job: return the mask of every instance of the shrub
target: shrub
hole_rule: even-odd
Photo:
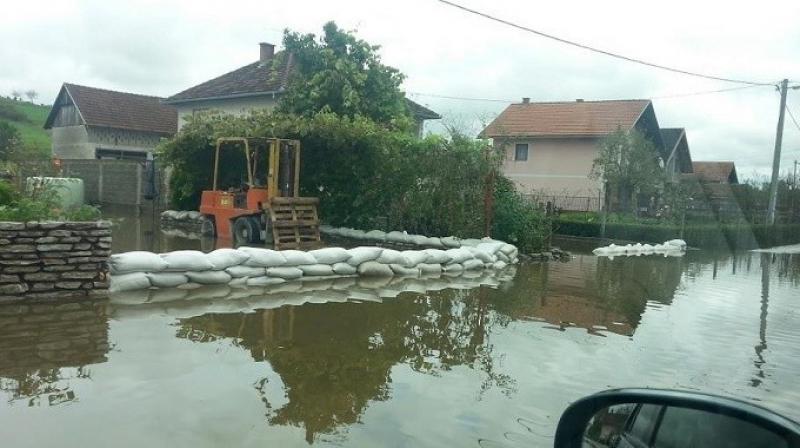
[[[5,181],[0,180],[0,206],[7,205],[11,203],[15,200],[17,195],[15,190],[12,185]]]
[[[530,253],[548,246],[549,241],[552,231],[552,227],[544,212],[531,201],[520,194],[509,180],[501,177],[496,181],[494,197],[494,214],[492,232],[494,237],[516,245],[524,253]]]
[[[83,205],[60,210],[58,202],[58,195],[53,192],[52,188],[44,187],[37,187],[30,191],[19,194],[12,189],[8,191],[11,199],[6,202],[2,201],[4,189],[8,184],[0,180],[0,217],[0,221],[15,221],[19,222],[28,221],[55,220],[80,221],[91,221],[99,219],[101,215],[99,208],[88,205]]]
[[[471,237],[484,237],[484,210],[488,175],[499,163],[497,155],[487,149],[487,143],[455,134],[447,138],[435,136],[420,139],[404,131],[389,129],[363,117],[348,118],[331,113],[319,113],[311,117],[257,111],[242,117],[213,114],[200,115],[190,120],[175,137],[159,146],[159,155],[165,163],[173,168],[171,179],[172,203],[183,210],[198,210],[201,190],[211,188],[213,144],[217,137],[232,136],[296,138],[302,142],[300,195],[320,197],[320,216],[328,225],[401,230],[429,235]],[[496,236],[512,237],[525,250],[539,249],[551,227],[534,206],[515,193],[509,183],[496,199],[498,211],[495,215]],[[219,175],[240,176],[244,169],[232,168],[233,164],[221,164],[227,169]]]

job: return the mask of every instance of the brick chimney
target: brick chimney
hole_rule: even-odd
[[[275,45],[270,43],[262,42],[259,43],[260,49],[260,53],[259,62],[262,64],[269,62],[274,56]]]
[[[530,98],[528,97],[523,97],[522,99],[522,103],[525,104],[529,104],[530,102]]]

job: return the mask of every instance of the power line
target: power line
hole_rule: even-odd
[[[709,94],[722,93],[747,89],[758,87],[766,87],[763,85],[748,85],[744,86],[723,89],[682,93],[665,95],[653,96],[648,98],[653,100],[660,99],[666,99],[686,97],[696,96]],[[469,101],[489,102],[512,103],[519,102],[516,100],[493,98],[466,97],[409,91],[408,93],[412,95],[445,99]],[[772,85],[767,86],[772,87]]]
[[[513,103],[517,100],[498,99],[490,98],[462,97],[428,93],[418,92],[407,92],[412,95],[431,97],[436,98],[469,101],[496,102],[509,103]]]
[[[447,0],[437,0],[440,2],[447,5],[485,18],[508,26],[562,43],[615,58],[647,66],[685,75],[726,82],[751,85],[755,86],[759,85],[766,86],[775,84],[728,78],[703,74],[671,67],[649,62],[643,60],[622,55],[617,53],[592,47],[587,45],[572,41],[530,28],[475,10],[466,7]]]
[[[789,116],[797,128],[799,131],[800,129],[800,123],[798,123],[797,119],[796,119],[788,105],[786,106],[786,110]]]

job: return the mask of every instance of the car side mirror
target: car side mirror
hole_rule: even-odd
[[[569,406],[560,418],[556,432],[554,447],[559,448],[709,448],[714,447],[745,448],[800,448],[800,424],[759,406],[733,399],[698,393],[651,389],[616,389],[598,393],[581,399]]]

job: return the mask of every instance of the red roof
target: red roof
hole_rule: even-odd
[[[730,161],[693,161],[692,164],[693,171],[701,181],[705,182],[724,183],[738,183],[738,177],[736,171],[734,162]]]
[[[167,134],[174,134],[177,130],[177,110],[173,107],[162,103],[162,98],[96,88],[65,83],[59,96],[66,92],[75,104],[86,125]],[[59,106],[55,105],[51,111],[45,124],[46,130],[51,127]]]
[[[541,136],[565,137],[570,136],[603,136],[620,128],[627,130],[632,128],[651,102],[647,100],[609,100],[605,101],[584,101],[529,103],[517,103],[509,106],[491,123],[483,131],[480,135],[491,138],[506,136],[526,137]]]

